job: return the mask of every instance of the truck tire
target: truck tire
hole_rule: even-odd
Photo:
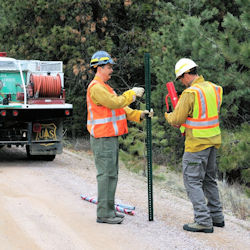
[[[49,161],[53,161],[55,159],[56,155],[31,155],[30,152],[30,146],[28,145],[26,145],[26,148],[27,158],[31,160],[36,160]]]

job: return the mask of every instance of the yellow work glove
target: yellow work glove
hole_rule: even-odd
[[[142,97],[144,93],[144,88],[140,87],[135,87],[131,89],[135,92],[135,93],[137,97]]]
[[[154,114],[154,112],[152,108],[151,107],[150,111],[146,110],[142,111],[141,115],[140,116],[140,117],[142,120],[145,119],[145,116],[148,115],[148,117],[152,118]]]

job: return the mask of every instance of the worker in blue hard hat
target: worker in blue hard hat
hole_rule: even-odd
[[[90,66],[93,68],[97,68],[98,65],[104,65],[110,63],[108,64],[114,65],[115,63],[109,54],[105,51],[96,51],[98,52],[94,53],[91,59]]]
[[[88,111],[87,128],[90,134],[90,141],[92,150],[94,154],[95,163],[97,170],[98,198],[97,211],[97,223],[120,224],[123,220],[125,215],[119,214],[115,211],[115,195],[118,178],[118,155],[119,151],[118,136],[128,133],[127,119],[128,120],[136,122],[141,122],[145,117],[145,115],[153,116],[153,111],[143,110],[135,110],[128,107],[131,103],[135,101],[137,97],[141,97],[144,93],[144,88],[140,87],[135,87],[130,90],[125,91],[122,95],[118,96],[110,85],[107,83],[111,78],[113,71],[114,62],[110,55],[105,51],[98,51],[91,57],[90,65],[95,71],[95,77],[90,83],[87,90],[87,105]]]

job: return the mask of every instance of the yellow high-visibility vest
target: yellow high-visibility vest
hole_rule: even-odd
[[[222,91],[223,93],[222,87],[206,81],[201,84],[195,84],[185,90],[187,92],[195,93],[195,99],[193,113],[193,117],[188,117],[185,122],[180,128],[182,133],[184,132],[185,128],[191,128],[194,137],[199,137],[204,138],[211,137],[217,135],[221,133],[219,125],[219,112],[222,101]]]

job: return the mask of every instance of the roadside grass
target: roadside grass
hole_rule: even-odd
[[[246,220],[250,221],[250,199],[247,195],[243,187],[238,184],[234,184],[230,185],[225,182],[219,181],[217,180],[220,196],[223,207],[225,213],[233,215],[239,219]],[[174,171],[169,168],[165,166],[157,166],[157,167],[153,165],[153,176],[154,184],[159,184],[164,186],[169,191],[177,196],[188,200],[183,182],[182,173]]]
[[[225,211],[232,214],[238,218],[244,220],[250,220],[250,198],[248,198],[243,187],[238,184],[236,184],[230,185],[225,182],[223,182],[219,181],[218,183],[220,194],[221,200]]]
[[[237,184],[228,185],[226,182],[218,181],[218,185],[220,194],[221,201],[223,206],[224,212],[228,214],[233,215],[237,218],[244,220],[250,221],[250,199],[247,195],[243,187]],[[152,168],[153,168],[153,185],[159,185],[172,193],[178,197],[188,200],[182,178],[182,173],[176,171],[170,166],[162,166],[153,164]],[[130,156],[124,151],[120,151],[120,159],[121,165],[123,165],[130,171],[143,176],[146,178],[147,174],[147,167],[146,158],[142,159],[142,158],[135,159]],[[89,138],[81,138],[73,142],[71,141],[64,141],[64,147],[69,150],[79,155],[82,155],[88,157],[93,157],[90,148]]]

